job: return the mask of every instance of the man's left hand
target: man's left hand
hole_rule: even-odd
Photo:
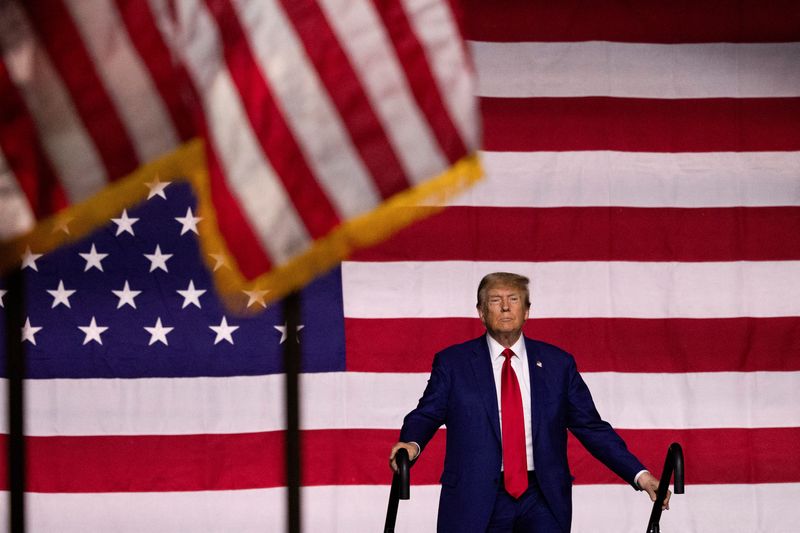
[[[655,502],[657,497],[657,491],[659,484],[659,480],[655,478],[650,472],[644,472],[639,478],[637,482],[640,488],[648,493],[652,502]],[[672,493],[668,489],[662,509],[669,510],[669,501]]]

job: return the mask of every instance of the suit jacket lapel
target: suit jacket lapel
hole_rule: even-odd
[[[475,377],[478,391],[481,397],[492,427],[498,441],[501,442],[499,415],[499,408],[497,402],[497,394],[495,386],[493,370],[487,342],[485,337],[480,337],[474,344],[473,350],[471,354],[471,363]]]
[[[536,441],[540,420],[540,407],[542,404],[545,389],[543,381],[543,368],[537,365],[537,361],[539,361],[538,350],[535,344],[529,339],[525,337],[526,350],[529,368],[530,377],[531,395],[532,436],[534,444]]]

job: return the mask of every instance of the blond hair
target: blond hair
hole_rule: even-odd
[[[477,292],[477,302],[476,307],[480,309],[484,307],[486,302],[486,294],[489,289],[500,286],[511,287],[519,290],[524,293],[524,300],[526,308],[531,308],[530,297],[528,286],[529,282],[529,278],[518,274],[505,272],[496,272],[485,275],[482,279],[479,284]]]

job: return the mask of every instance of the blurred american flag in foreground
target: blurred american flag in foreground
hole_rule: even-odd
[[[14,263],[27,246],[39,253],[87,232],[153,192],[163,180],[190,179],[198,192],[200,216],[207,221],[200,238],[205,252],[229,256],[231,269],[218,272],[219,288],[229,294],[248,284],[275,299],[335,265],[354,249],[377,242],[427,212],[392,208],[436,204],[480,177],[480,168],[474,156],[478,139],[477,107],[472,73],[456,15],[446,0],[361,1],[319,0],[250,2],[246,0],[119,1],[41,0],[0,4],[0,95],[3,107],[0,152],[3,209],[0,241],[14,240],[0,250],[0,268]],[[198,146],[154,162],[196,136],[204,140],[204,152]],[[36,221],[58,213],[33,235],[28,234]]]

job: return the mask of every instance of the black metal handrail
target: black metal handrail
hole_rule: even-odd
[[[656,497],[650,517],[647,529],[647,533],[660,533],[660,526],[659,524],[662,512],[662,508],[667,494],[671,477],[674,471],[674,494],[684,494],[684,465],[682,447],[677,443],[672,443],[668,449]]]
[[[384,530],[384,533],[394,533],[399,501],[401,499],[406,500],[410,499],[410,462],[407,450],[401,448],[396,453],[395,458],[397,469],[393,476]]]

